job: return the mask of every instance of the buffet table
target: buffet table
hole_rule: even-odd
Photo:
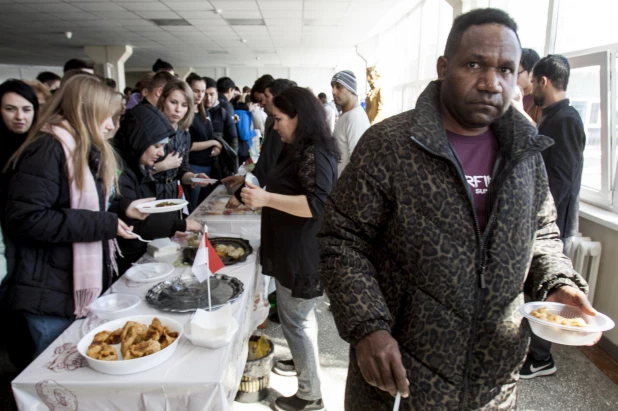
[[[268,311],[262,308],[263,281],[258,259],[259,237],[251,236],[251,244],[254,251],[244,262],[223,268],[219,273],[240,279],[244,285],[244,292],[231,306],[233,314],[239,325],[239,330],[230,344],[218,349],[208,349],[195,346],[183,336],[177,350],[168,361],[152,369],[139,373],[127,375],[106,375],[92,370],[77,351],[76,346],[82,336],[102,323],[95,315],[74,323],[12,382],[13,391],[20,410],[62,411],[69,410],[144,410],[223,411],[231,409],[240,382],[247,356],[248,339],[257,326],[264,320]],[[251,226],[260,215],[245,216],[207,216],[201,220],[209,224],[210,237],[232,236],[249,237],[237,234],[254,230]],[[122,276],[107,293],[131,293],[144,297],[148,290],[157,283],[136,283]],[[126,315],[154,314],[172,318],[186,326],[190,318],[190,313],[174,313],[158,311],[144,301]],[[168,278],[184,274],[190,267],[178,266]],[[227,223],[233,232],[222,231],[224,218],[240,217]],[[216,234],[212,233],[211,217],[217,217],[218,229]],[[155,260],[146,254],[139,263]],[[251,217],[249,228],[246,228],[243,217]],[[218,195],[216,190],[208,198]]]

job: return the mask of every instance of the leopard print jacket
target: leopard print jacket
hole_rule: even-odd
[[[570,261],[563,254],[555,219],[555,209],[540,151],[553,143],[548,137],[537,135],[536,129],[512,107],[491,127],[499,142],[498,160],[490,188],[489,217],[486,231],[481,235],[478,229],[468,185],[446,136],[439,110],[439,82],[433,82],[420,96],[416,109],[388,119],[370,128],[361,139],[327,203],[323,228],[319,236],[321,256],[320,271],[340,336],[352,344],[345,403],[347,410],[390,410],[394,401],[390,395],[365,383],[356,362],[353,345],[361,338],[377,330],[388,330],[398,342],[411,386],[411,395],[401,403],[404,410],[503,410],[516,408],[516,382],[528,345],[519,311],[524,290],[537,300],[544,299],[549,291],[562,284],[587,289],[586,283],[573,269]]]

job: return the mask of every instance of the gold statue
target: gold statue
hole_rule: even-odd
[[[386,118],[385,113],[385,102],[381,87],[379,85],[380,74],[377,71],[376,66],[367,67],[367,80],[370,86],[370,90],[366,98],[366,107],[365,109],[371,125],[377,124],[378,123]]]

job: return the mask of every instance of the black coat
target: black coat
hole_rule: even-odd
[[[73,256],[72,243],[102,241],[103,247],[103,291],[112,283],[112,272],[109,256],[108,240],[116,237],[118,218],[114,213],[70,208],[70,192],[65,156],[61,143],[50,135],[45,135],[26,149],[10,179],[6,209],[6,232],[9,237],[7,248],[8,275],[3,284],[7,291],[7,302],[9,308],[39,315],[74,317],[73,280]],[[95,176],[99,165],[100,153],[93,148],[89,160],[89,167]],[[106,210],[102,179],[95,177],[101,210]]]
[[[110,209],[118,214],[123,221],[134,227],[134,231],[146,239],[152,239],[172,236],[177,231],[186,231],[186,222],[180,218],[180,213],[164,213],[151,215],[145,220],[134,220],[126,216],[126,211],[131,202],[137,199],[157,197],[158,184],[144,167],[140,166],[139,162],[142,155],[150,146],[177,134],[162,113],[151,105],[142,104],[133,109],[123,121],[114,141],[114,145],[119,156],[122,160],[122,168],[119,179],[119,189]],[[146,252],[146,244],[137,240],[129,240],[117,238],[124,258],[119,259],[119,269],[121,274]]]
[[[550,190],[555,202],[557,213],[556,223],[563,239],[576,235],[578,227],[579,194],[583,167],[583,154],[586,141],[586,137],[583,124],[580,116],[576,109],[571,106],[568,99],[564,99],[543,109],[541,119],[538,125],[539,134],[547,136],[553,139],[555,144],[542,152],[548,176]]]

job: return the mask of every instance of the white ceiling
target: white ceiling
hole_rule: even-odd
[[[69,58],[84,56],[83,47],[89,45],[133,45],[133,56],[124,64],[128,68],[149,68],[158,57],[170,62],[176,67],[204,67],[247,66],[334,67],[343,57],[354,55],[353,49],[399,1],[393,0],[129,0],[0,0],[0,64],[61,65]],[[185,19],[191,26],[160,27],[148,19]],[[265,25],[259,26],[230,25],[227,19],[263,19]],[[71,41],[64,37],[66,30],[73,33]],[[223,10],[221,14],[214,14],[215,9]]]

